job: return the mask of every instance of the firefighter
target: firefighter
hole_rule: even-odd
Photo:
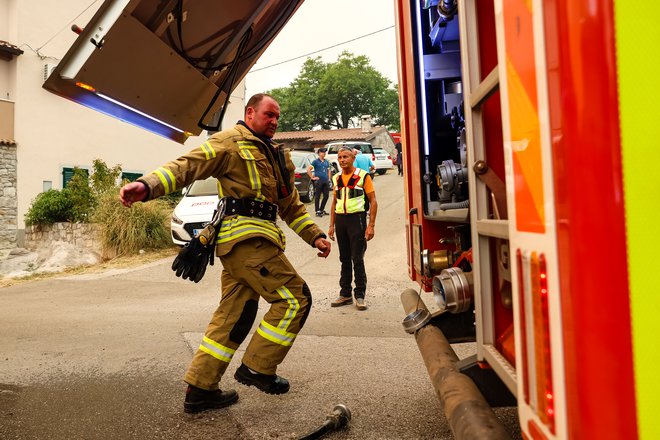
[[[341,147],[338,152],[338,161],[342,170],[333,177],[333,198],[328,236],[334,241],[336,232],[341,264],[340,285],[340,296],[331,303],[332,308],[352,304],[354,293],[356,308],[361,311],[367,308],[365,300],[367,279],[364,263],[364,256],[367,246],[367,242],[374,237],[374,229],[377,212],[377,205],[375,193],[371,177],[367,171],[355,167],[353,153],[349,147]],[[352,293],[352,282],[353,270],[355,274],[355,288]]]
[[[198,148],[121,188],[120,197],[123,204],[129,207],[136,201],[146,201],[171,193],[197,180],[215,176],[218,180],[219,197],[225,202],[225,215],[219,228],[215,251],[223,266],[221,278],[221,301],[210,322],[184,379],[188,385],[183,411],[191,413],[228,406],[237,401],[238,395],[235,390],[219,390],[219,383],[237,349],[247,336],[256,317],[259,297],[264,298],[271,306],[256,330],[235,373],[235,379],[244,385],[253,386],[268,394],[282,394],[289,390],[289,381],[276,374],[276,368],[283,360],[310,313],[312,297],[308,286],[295,270],[284,254],[285,235],[275,222],[277,214],[305,241],[319,250],[319,257],[327,257],[331,247],[324,233],[311,219],[294,186],[294,167],[289,153],[272,141],[280,114],[279,103],[267,94],[256,94],[247,102],[244,121],[240,121],[232,128],[214,134]]]

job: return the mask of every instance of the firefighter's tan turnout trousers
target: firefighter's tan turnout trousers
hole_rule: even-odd
[[[249,368],[264,374],[275,374],[277,366],[282,362],[307,318],[311,307],[311,294],[303,279],[299,276],[280,248],[268,240],[261,238],[252,238],[236,244],[228,254],[220,257],[223,268],[221,282],[222,297],[184,379],[187,383],[200,388],[210,390],[216,389],[235,352],[247,336],[255,320],[260,295],[270,304],[270,308],[257,328],[241,361]]]

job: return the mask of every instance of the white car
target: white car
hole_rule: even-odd
[[[324,145],[327,151],[326,158],[333,167],[335,173],[340,171],[341,168],[338,161],[338,152],[340,147],[348,147],[352,149],[359,149],[364,154],[370,154],[373,163],[375,160],[374,150],[372,145],[366,142],[354,141],[336,141]]]
[[[198,230],[202,229],[203,225],[211,220],[218,203],[218,194],[217,179],[213,177],[203,180],[196,181],[185,190],[183,197],[174,210],[171,219],[171,232],[172,240],[175,244],[183,246],[192,239]]]
[[[393,168],[393,163],[392,158],[386,150],[382,148],[374,148],[374,152],[375,158],[374,163],[376,171],[379,175],[383,175],[389,170]]]

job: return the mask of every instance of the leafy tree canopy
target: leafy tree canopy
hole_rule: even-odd
[[[307,58],[297,78],[287,87],[274,89],[268,92],[277,99],[281,106],[280,131],[293,131],[310,130],[317,127],[324,129],[337,128],[353,128],[362,115],[368,114],[374,118],[376,124],[385,126],[392,130],[399,131],[398,89],[391,82],[371,66],[366,56],[357,56],[345,51],[340,55],[335,63],[324,63],[320,57]]]

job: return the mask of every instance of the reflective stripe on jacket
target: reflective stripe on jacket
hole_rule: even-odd
[[[197,180],[205,179],[212,176],[218,179],[219,194],[235,198],[250,198],[267,201],[278,205],[279,215],[304,241],[313,246],[314,241],[323,234],[322,230],[312,221],[300,199],[294,184],[295,167],[287,150],[283,155],[290,181],[286,182],[277,164],[278,159],[277,151],[281,146],[273,143],[274,148],[270,149],[264,142],[254,135],[245,126],[238,124],[232,128],[213,135],[199,147],[138,179],[149,187],[149,199],[154,199],[182,188]],[[284,234],[275,222],[244,216],[230,216],[223,220],[220,230],[216,252],[218,256],[227,254],[236,243],[252,237],[262,237],[271,241],[284,250],[285,246]]]
[[[365,179],[368,174],[365,170],[355,168],[354,172],[345,187],[340,172],[333,177],[333,183],[336,199],[335,212],[338,214],[347,214],[361,212],[365,212],[365,203],[366,197],[363,186]]]

